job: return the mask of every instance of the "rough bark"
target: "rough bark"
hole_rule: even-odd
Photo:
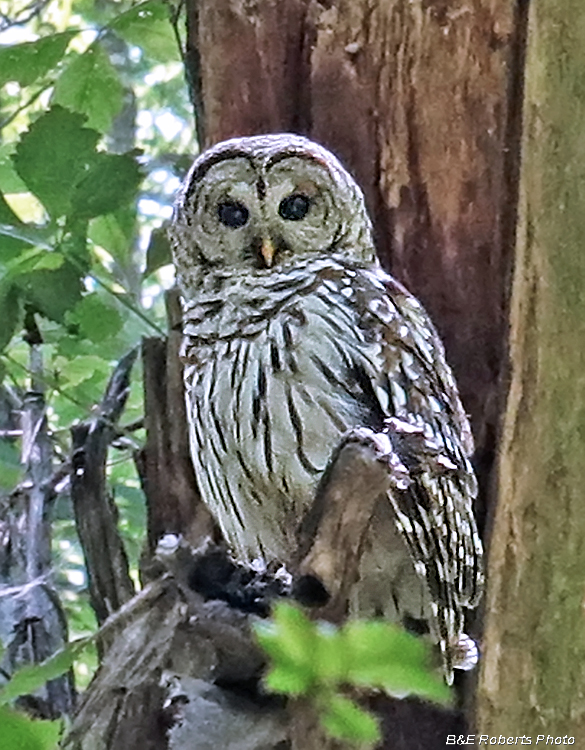
[[[125,750],[129,748],[143,748],[147,750],[195,747],[201,750],[220,748],[227,750],[267,750],[275,748],[283,734],[285,719],[280,708],[262,710],[261,702],[238,700],[237,685],[258,677],[263,661],[262,655],[253,642],[246,616],[231,609],[222,602],[205,602],[187,587],[179,570],[177,576],[169,574],[152,583],[110,619],[102,630],[102,636],[112,643],[98,674],[85,694],[71,730],[63,744],[65,750]],[[232,686],[224,689],[215,685],[222,678]]]
[[[585,541],[583,436],[585,428],[585,257],[582,249],[585,230],[582,189],[585,178],[582,125],[585,115],[585,91],[582,85],[585,62],[585,28],[582,4],[576,0],[535,0],[530,7],[519,231],[512,298],[510,355],[512,373],[502,439],[499,488],[500,498],[493,532],[486,614],[485,650],[479,692],[479,732],[490,734],[517,735],[574,736],[575,747],[585,743],[585,632],[583,625]]]

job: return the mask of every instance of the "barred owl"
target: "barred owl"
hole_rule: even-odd
[[[311,502],[332,451],[349,429],[366,428],[380,434],[392,423],[395,435],[413,433],[421,437],[422,455],[398,456],[407,477],[377,503],[352,596],[352,610],[360,614],[426,621],[441,649],[448,682],[463,642],[463,609],[475,606],[481,590],[481,548],[472,509],[477,483],[469,461],[472,450],[471,431],[438,335],[420,303],[378,265],[363,194],[332,153],[300,136],[283,134],[231,139],[208,150],[195,160],[177,200],[170,234],[184,305],[183,361],[192,455],[202,494],[239,559],[288,562],[295,549],[297,525]]]

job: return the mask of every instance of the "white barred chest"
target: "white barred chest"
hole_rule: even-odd
[[[342,433],[355,426],[373,425],[377,410],[369,393],[366,372],[375,372],[379,346],[366,340],[360,328],[357,311],[339,295],[334,307],[329,293],[309,293],[276,311],[254,335],[219,340],[190,347],[192,364],[185,368],[187,407],[190,414],[191,449],[202,494],[239,557],[287,560],[296,546],[295,532],[303,513],[311,501],[321,475]]]

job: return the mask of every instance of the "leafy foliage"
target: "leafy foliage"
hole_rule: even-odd
[[[339,629],[327,623],[313,623],[297,608],[282,602],[275,609],[272,622],[257,624],[256,629],[258,640],[271,659],[271,669],[266,678],[267,687],[272,691],[296,697],[305,696],[311,697],[320,712],[322,724],[333,737],[358,742],[376,743],[380,738],[379,728],[375,718],[361,708],[345,694],[351,689],[380,690],[397,697],[415,695],[442,703],[448,703],[450,694],[440,674],[429,669],[431,661],[427,644],[394,625],[380,621],[350,621]]]
[[[100,136],[98,132],[84,126],[85,118],[81,115],[70,112],[59,106],[55,106],[36,120],[19,140],[13,159],[14,166],[18,174],[30,190],[46,208],[51,217],[57,218],[71,211],[72,198],[78,184],[89,171],[91,163],[96,154],[96,146]]]
[[[111,126],[114,118],[121,109],[123,100],[123,87],[118,74],[102,46],[96,42],[89,47],[85,52],[72,61],[57,81],[52,98],[53,103],[62,105],[71,111],[86,115],[88,126],[103,133],[107,133]]]
[[[43,721],[33,720],[22,714],[9,708],[9,703],[19,697],[32,694],[47,682],[53,680],[68,671],[74,662],[92,644],[94,639],[90,637],[76,640],[41,664],[27,665],[18,670],[6,684],[0,688],[0,731],[4,747],[12,749],[21,748],[28,750],[54,750],[63,730],[63,721]]]
[[[54,750],[62,731],[62,721],[32,721],[22,714],[0,705],[0,730],[2,734],[3,747],[13,749],[22,748],[28,750]]]
[[[77,657],[93,642],[93,638],[83,638],[71,643],[65,648],[58,652],[41,664],[29,665],[23,667],[14,674],[8,683],[0,689],[0,706],[7,704],[19,696],[31,694],[41,687],[47,682],[56,678],[68,671]]]
[[[176,41],[169,23],[169,12],[170,6],[155,0],[150,0],[134,7],[117,17],[111,25],[112,29],[128,43],[141,47],[150,58],[159,62],[170,62],[176,59]]]
[[[10,81],[16,81],[22,86],[29,86],[46,74],[60,62],[75,32],[70,31],[46,37],[42,37],[33,42],[27,42],[13,47],[7,46],[0,50],[0,86]]]
[[[131,1],[49,0],[22,25],[4,23],[11,15],[17,20],[20,10],[5,3],[0,34],[0,397],[0,432],[15,429],[4,408],[2,382],[17,399],[29,388],[29,347],[23,336],[23,323],[32,316],[40,332],[45,368],[43,376],[56,471],[69,454],[71,423],[87,418],[102,395],[113,364],[142,337],[165,329],[163,293],[172,281],[168,253],[155,268],[145,266],[150,234],[170,215],[170,204],[181,174],[174,171],[182,153],[187,165],[196,149],[190,110],[176,38],[169,20],[169,5],[161,0],[151,0],[133,5]],[[55,575],[73,636],[86,636],[96,628],[88,600],[83,560],[75,532],[71,505],[66,488],[56,502],[53,522]],[[108,473],[131,563],[135,574],[145,529],[144,500],[132,458],[132,450],[140,446],[143,432],[135,428],[110,451]],[[19,439],[0,436],[0,493],[10,492],[21,478]],[[132,424],[143,416],[140,368],[136,368],[124,420]],[[0,702],[23,686],[48,679],[47,667],[31,667],[29,672],[18,673],[4,690]],[[88,682],[95,659],[91,646],[67,652],[76,662],[79,685]],[[7,747],[44,747],[31,733],[27,740],[10,742]],[[13,715],[2,713],[0,724],[2,745]]]

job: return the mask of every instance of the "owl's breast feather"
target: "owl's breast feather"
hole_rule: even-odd
[[[195,424],[191,431],[192,451],[203,477],[201,490],[234,547],[247,558],[264,552],[285,560],[295,547],[294,532],[303,512],[310,503],[320,477],[343,432],[355,426],[372,424],[372,408],[356,375],[356,367],[376,356],[378,346],[367,340],[358,323],[358,314],[341,289],[335,291],[320,283],[312,289],[272,305],[272,314],[256,322],[258,328],[250,334],[250,306],[240,308],[242,334],[238,337],[207,338],[200,333],[207,328],[205,320],[189,320],[185,328],[199,332],[199,338],[186,338],[186,347],[191,359],[185,370],[188,402],[194,406]],[[345,305],[333,314],[332,295]]]

